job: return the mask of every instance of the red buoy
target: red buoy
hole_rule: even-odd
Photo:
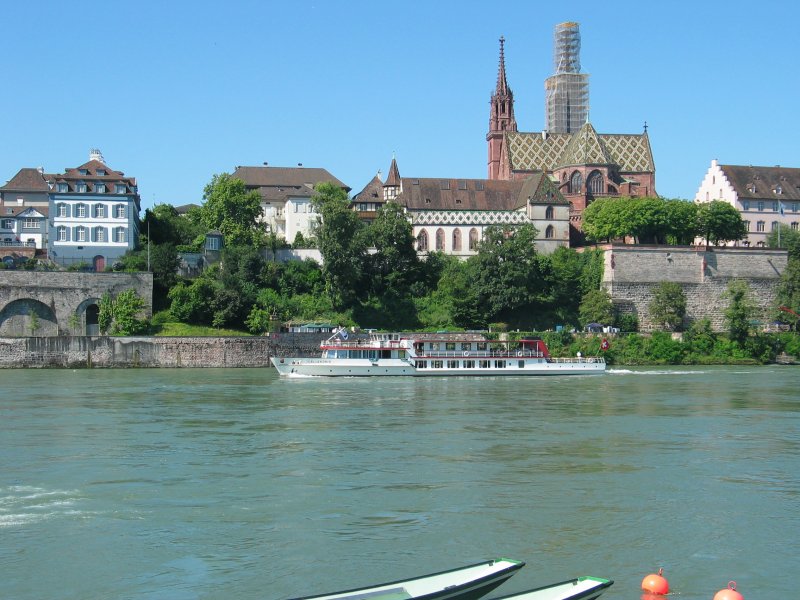
[[[736,591],[736,581],[730,581],[727,588],[719,591],[714,595],[714,600],[743,600],[743,595]]]
[[[659,568],[658,574],[650,574],[645,577],[642,582],[642,590],[657,595],[665,595],[669,593],[669,585],[667,581],[663,576],[663,568]],[[722,599],[714,599],[718,600]]]

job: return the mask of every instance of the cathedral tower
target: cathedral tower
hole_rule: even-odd
[[[504,132],[517,132],[517,124],[514,116],[513,93],[507,83],[504,60],[504,38],[500,37],[500,53],[497,83],[495,92],[491,95],[490,110],[489,131],[486,137],[488,144],[488,179],[500,179],[501,159],[502,146],[504,142]]]
[[[589,107],[589,75],[580,73],[580,39],[579,24],[575,22],[566,22],[556,25],[554,37],[554,74],[545,80],[546,101],[545,130],[549,133],[575,133],[588,121]]]

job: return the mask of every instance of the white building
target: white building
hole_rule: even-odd
[[[797,230],[800,222],[800,168],[729,165],[720,165],[714,158],[695,196],[694,201],[700,203],[722,200],[732,205],[740,212],[748,230],[748,237],[741,242],[730,243],[732,245],[765,247],[767,235],[778,228],[779,223]]]

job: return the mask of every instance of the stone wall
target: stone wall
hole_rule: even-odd
[[[747,282],[751,291],[751,300],[759,309],[755,318],[765,322],[774,303],[782,274],[787,266],[787,251],[753,248],[637,246],[610,245],[605,247],[605,265],[602,285],[610,293],[615,307],[619,312],[636,314],[641,330],[646,331],[657,328],[650,318],[649,305],[659,284],[665,281],[678,283],[682,286],[687,302],[686,326],[692,321],[708,318],[716,330],[724,330],[724,312],[728,304],[724,294],[729,283],[736,278]]]
[[[261,367],[270,366],[269,356],[315,356],[319,354],[319,343],[331,334],[301,333],[286,333],[260,337],[134,337],[80,336],[0,338],[0,368],[57,368],[166,367],[171,368],[194,367]]]
[[[86,309],[98,303],[106,291],[114,295],[132,288],[146,302],[143,317],[151,316],[153,277],[152,273],[98,273],[19,271],[0,270],[0,335],[18,335],[53,336],[66,333],[86,333]]]

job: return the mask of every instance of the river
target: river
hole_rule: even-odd
[[[0,599],[282,599],[405,578],[502,556],[527,561],[527,566],[495,592],[497,596],[586,574],[616,580],[603,599],[639,600],[642,577],[663,567],[673,592],[684,600],[709,600],[732,579],[747,600],[796,597],[800,545],[800,368],[776,367],[615,368],[604,375],[548,378],[426,379],[279,379],[273,369],[3,370],[0,381]]]

